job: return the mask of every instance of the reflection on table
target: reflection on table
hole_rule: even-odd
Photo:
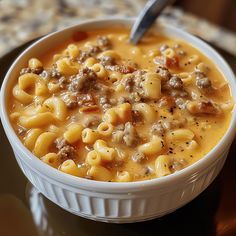
[[[144,235],[153,235],[157,233],[160,235],[190,235],[189,232],[193,235],[216,235],[216,226],[214,217],[219,204],[220,194],[220,180],[218,177],[211,186],[202,194],[196,199],[189,204],[175,212],[162,218],[140,223],[128,224],[108,224],[85,219],[74,215],[64,210],[45,198],[38,190],[29,183],[27,185],[26,194],[35,225],[36,225],[40,236],[69,235],[67,236],[81,235],[79,236],[88,235],[110,235],[112,231],[113,236],[127,235],[131,236]]]

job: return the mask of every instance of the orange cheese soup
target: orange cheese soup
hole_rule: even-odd
[[[129,30],[119,29],[83,32],[76,32],[71,39],[41,57],[29,59],[27,66],[21,70],[9,96],[9,117],[18,136],[24,145],[36,156],[45,163],[66,173],[85,178],[102,181],[124,182],[145,180],[165,176],[180,170],[204,157],[220,140],[228,128],[231,118],[231,111],[234,105],[232,99],[228,83],[213,62],[196,49],[187,43],[180,40],[153,34],[149,34],[137,46],[131,45],[128,41]]]

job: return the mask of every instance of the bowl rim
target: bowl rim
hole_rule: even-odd
[[[0,110],[1,120],[9,141],[16,151],[20,153],[22,161],[26,163],[28,167],[33,168],[44,176],[67,186],[93,191],[104,192],[133,192],[156,188],[167,187],[168,184],[175,184],[182,180],[183,185],[188,181],[192,181],[194,177],[199,171],[203,174],[203,170],[219,159],[221,154],[230,146],[236,132],[236,108],[234,107],[229,127],[220,140],[213,148],[210,152],[199,160],[181,170],[170,175],[159,178],[133,182],[107,182],[91,180],[70,175],[62,172],[48,165],[35,156],[25,147],[16,134],[11,125],[6,107],[5,93],[9,80],[11,74],[17,66],[22,57],[47,39],[55,36],[63,32],[69,32],[73,30],[77,30],[83,26],[96,25],[109,23],[131,25],[135,18],[113,17],[109,17],[96,20],[93,19],[80,22],[80,23],[63,29],[49,34],[38,40],[25,49],[15,60],[6,74],[2,84],[1,91],[0,104],[2,104]],[[198,50],[209,58],[209,54],[215,57],[215,60],[213,61],[216,65],[220,63],[224,71],[221,71],[230,85],[232,96],[235,103],[236,99],[236,86],[235,77],[233,72],[226,61],[221,56],[218,52],[202,40],[174,26],[163,23],[157,23],[159,28],[178,34],[180,39],[187,42],[198,49]],[[102,28],[97,26],[94,28]],[[218,158],[215,158],[217,154]]]

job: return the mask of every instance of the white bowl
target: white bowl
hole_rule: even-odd
[[[123,183],[101,182],[75,177],[61,172],[47,165],[34,156],[21,142],[15,133],[12,127],[7,114],[6,98],[11,92],[11,86],[15,81],[19,73],[20,69],[26,65],[28,59],[32,57],[36,57],[48,51],[49,49],[71,37],[74,31],[81,30],[86,30],[119,26],[129,26],[133,24],[133,20],[129,19],[106,19],[100,20],[88,21],[52,34],[46,36],[32,45],[19,56],[9,70],[4,80],[1,90],[1,117],[4,128],[15,155],[17,161],[23,172],[33,185],[49,199],[66,210],[80,216],[98,221],[122,223],[142,221],[162,216],[176,210],[190,201],[200,194],[215,178],[223,167],[230,146],[233,140],[235,134],[236,112],[234,107],[231,123],[225,135],[220,141],[205,157],[188,167],[166,177],[138,182]],[[229,82],[235,102],[236,100],[236,87],[235,78],[233,73],[228,65],[218,53],[205,43],[199,39],[181,30],[171,26],[162,24],[155,27],[165,35],[185,40],[197,48],[207,56],[213,60]]]

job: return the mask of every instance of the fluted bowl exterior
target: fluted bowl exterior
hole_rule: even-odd
[[[220,141],[205,157],[188,167],[171,175],[156,179],[126,183],[121,183],[101,182],[74,177],[61,172],[43,163],[24,147],[15,133],[10,123],[7,113],[6,97],[10,92],[11,87],[20,70],[28,59],[37,56],[69,38],[76,30],[94,29],[108,27],[113,27],[117,25],[126,27],[132,25],[134,19],[105,19],[85,22],[65,29],[49,35],[36,42],[20,55],[11,67],[4,80],[1,90],[1,119],[6,133],[15,155],[17,161],[24,174],[29,180],[42,194],[55,203],[66,210],[76,215],[99,221],[121,223],[136,222],[151,219],[165,215],[179,208],[189,202],[201,193],[215,178],[221,170],[226,159],[229,148],[235,135],[236,113],[234,108],[233,112],[232,119],[229,129]],[[236,89],[235,78],[231,70],[227,64],[218,53],[205,43],[193,36],[183,31],[167,25],[157,25],[156,28],[168,36],[182,39],[188,42],[197,48],[214,61],[229,82],[235,101],[236,99]]]
[[[149,190],[149,189],[142,191],[142,187],[140,187],[140,191],[114,193],[94,191],[90,189],[82,189],[67,185],[61,182],[57,182],[45,176],[41,173],[27,165],[22,159],[19,154],[15,153],[16,158],[20,167],[25,175],[34,186],[46,197],[64,209],[76,215],[98,221],[116,223],[130,223],[143,221],[163,216],[174,211],[189,202],[197,196],[210,185],[222,168],[226,158],[228,150],[212,165],[208,167],[204,172],[199,173],[187,178],[178,185],[166,185],[164,189],[160,189],[157,184],[156,188]]]

